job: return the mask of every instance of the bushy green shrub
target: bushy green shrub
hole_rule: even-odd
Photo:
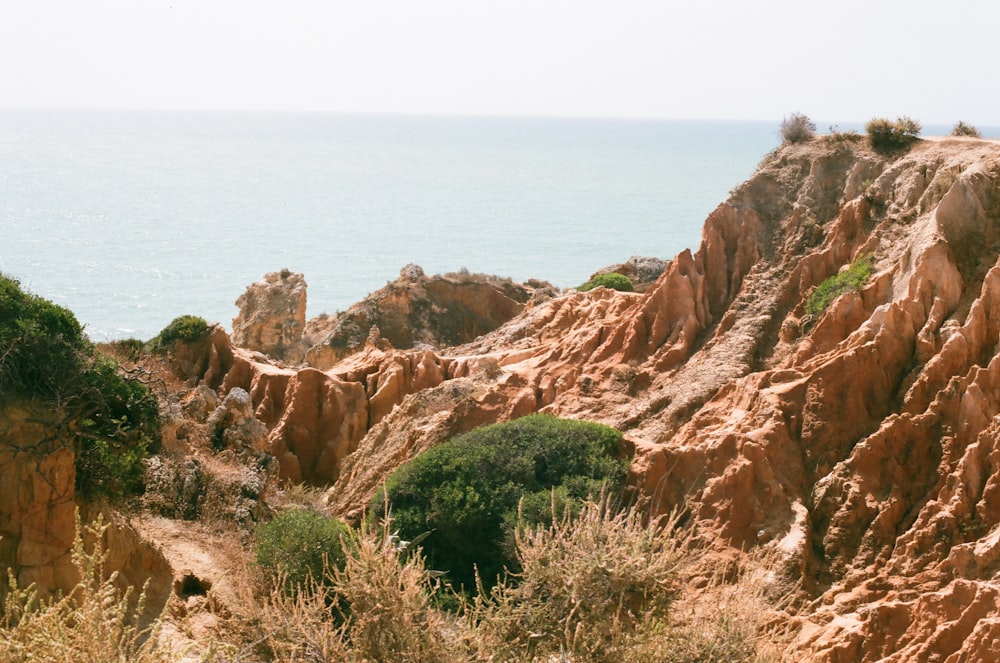
[[[149,447],[155,445],[159,438],[158,403],[143,382],[122,373],[116,362],[99,354],[71,312],[44,299],[24,292],[17,281],[0,275],[0,397],[20,398],[45,406],[51,425],[73,443],[76,461],[76,488],[85,496],[118,496],[141,489],[142,461]]]
[[[846,270],[828,278],[815,288],[807,301],[806,310],[808,314],[815,314],[823,312],[835,298],[844,293],[851,291],[858,291],[869,279],[873,271],[872,256],[863,256],[858,259]]]
[[[325,584],[328,579],[328,571],[343,568],[345,563],[344,540],[352,534],[350,528],[338,520],[307,509],[290,509],[279,514],[269,522],[261,525],[256,530],[256,563],[272,580],[284,582],[282,589],[291,596],[310,583]]]
[[[540,415],[532,415],[510,422],[483,427],[434,447],[397,469],[390,477],[383,491],[372,501],[371,514],[377,518],[385,512],[387,500],[393,521],[403,539],[410,539],[431,531],[423,545],[430,567],[447,572],[452,585],[471,591],[475,585],[474,567],[478,567],[485,586],[492,586],[505,567],[514,567],[513,538],[519,502],[523,501],[523,523],[551,522],[553,501],[559,517],[567,510],[576,510],[584,498],[598,495],[603,488],[620,501],[624,489],[628,462],[620,453],[621,433],[607,426]]]
[[[80,373],[91,346],[83,335],[82,327],[71,312],[40,297],[24,292],[16,280],[0,275],[0,396],[9,395],[31,398],[55,396],[63,390],[67,376]]]
[[[176,341],[189,342],[197,341],[205,337],[210,329],[208,324],[202,317],[190,315],[184,315],[176,318],[172,321],[153,339],[152,344],[159,347],[165,347]]]
[[[806,115],[799,113],[794,113],[783,118],[780,129],[783,141],[789,143],[798,143],[805,142],[812,139],[816,129],[816,125]]]
[[[626,276],[622,274],[612,272],[596,275],[585,283],[577,287],[577,290],[583,292],[588,291],[600,286],[606,287],[617,291],[630,292],[634,291],[634,286],[631,280]]]
[[[959,121],[954,126],[950,135],[957,136],[963,136],[979,138],[981,137],[981,133],[975,126],[968,124],[963,121]]]
[[[919,122],[904,116],[893,121],[883,118],[874,118],[866,124],[866,129],[872,149],[882,152],[889,152],[908,147],[919,135],[922,128]]]
[[[145,343],[139,339],[133,338],[129,338],[110,341],[102,345],[102,348],[107,350],[109,354],[119,358],[134,362],[138,361],[143,354]]]
[[[81,375],[80,404],[85,407],[78,427],[80,432],[76,450],[76,489],[88,497],[99,495],[116,496],[141,492],[145,458],[149,450],[155,445],[159,435],[159,419],[158,402],[149,389],[139,381],[123,377],[117,364],[109,358],[97,356]]]

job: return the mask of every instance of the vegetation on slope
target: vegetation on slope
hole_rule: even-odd
[[[22,400],[45,408],[55,430],[73,442],[77,466],[76,489],[87,496],[104,495],[115,496],[138,490],[141,486],[142,462],[148,448],[156,443],[159,437],[158,403],[152,393],[136,376],[127,374],[113,360],[101,355],[83,333],[83,329],[71,312],[42,298],[23,291],[16,280],[0,275],[0,397],[7,401]]]
[[[327,573],[334,569],[342,569],[345,563],[343,540],[350,535],[350,528],[340,521],[307,509],[293,508],[278,515],[269,522],[259,526],[256,531],[256,563],[272,581],[281,585],[284,591],[291,595],[311,583],[322,583]]]
[[[871,256],[863,256],[854,261],[848,269],[826,279],[811,293],[806,305],[806,311],[810,314],[817,314],[826,310],[830,303],[839,296],[847,292],[860,290],[872,275],[873,267]]]
[[[631,280],[625,275],[613,272],[596,275],[585,283],[576,288],[578,291],[585,292],[601,286],[611,289],[624,292],[634,292],[634,285]]]
[[[578,510],[583,500],[605,491],[620,499],[626,483],[627,461],[620,454],[621,433],[604,425],[533,414],[514,421],[483,427],[434,447],[397,469],[390,477],[383,491],[373,501],[370,512],[375,518],[389,511],[402,539],[412,539],[431,531],[423,545],[431,567],[447,572],[454,585],[471,590],[476,585],[476,568],[486,586],[492,586],[505,567],[515,568],[517,560],[512,551],[517,520],[532,525]]]
[[[6,663],[28,663],[40,661],[89,661],[143,663],[169,663],[178,659],[169,646],[160,646],[158,639],[160,620],[145,628],[139,626],[145,595],[133,596],[133,589],[122,590],[117,584],[115,575],[106,573],[105,552],[99,544],[89,551],[85,548],[79,523],[71,557],[81,579],[71,592],[49,601],[41,601],[34,586],[19,588],[13,575],[9,574],[9,587],[0,608],[0,659]],[[95,525],[86,529],[87,537],[101,542],[106,527],[100,519]]]
[[[267,592],[251,608],[245,623],[254,626],[243,637],[259,645],[259,660],[314,660],[351,662],[403,660],[413,663],[536,662],[559,660],[580,663],[643,663],[650,660],[672,663],[707,661],[760,662],[778,659],[774,651],[782,640],[775,630],[773,603],[764,590],[782,591],[761,581],[753,566],[729,567],[698,582],[697,598],[684,595],[697,583],[684,581],[697,571],[705,549],[676,516],[648,525],[640,512],[610,506],[607,500],[585,501],[575,517],[566,516],[542,525],[517,527],[513,550],[522,570],[471,600],[454,595],[437,581],[421,553],[401,547],[391,518],[374,527],[363,524],[347,551],[344,567],[330,572],[325,583],[309,585],[293,597],[283,592]],[[436,609],[442,594],[462,603],[458,614]],[[338,610],[337,605],[350,605],[349,613]]]

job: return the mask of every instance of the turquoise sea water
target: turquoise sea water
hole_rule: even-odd
[[[523,279],[536,277],[564,287],[579,284],[597,269],[638,254],[669,258],[685,248],[697,248],[703,220],[778,142],[776,123],[556,119],[123,112],[0,111],[0,269],[34,292],[72,309],[94,339],[152,336],[179,314],[195,314],[230,325],[238,295],[266,272],[286,268],[304,273],[309,287],[309,316],[343,309],[396,277],[402,265],[415,261],[429,274],[466,269]]]

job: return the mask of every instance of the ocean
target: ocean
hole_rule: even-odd
[[[24,288],[73,310],[92,339],[151,338],[177,315],[195,314],[230,328],[237,296],[266,273],[285,268],[306,274],[310,316],[342,310],[393,279],[406,263],[419,263],[428,274],[466,270],[523,279],[540,278],[564,288],[582,283],[597,269],[638,255],[671,258],[685,248],[697,249],[703,220],[779,141],[777,123],[704,121],[290,114],[0,110],[0,271],[21,281]]]

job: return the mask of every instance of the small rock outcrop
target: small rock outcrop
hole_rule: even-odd
[[[233,321],[232,342],[238,346],[261,352],[279,360],[296,360],[302,352],[301,344],[306,322],[306,283],[303,275],[285,270],[265,274],[263,281],[252,284],[235,302],[240,312]]]
[[[306,353],[306,362],[315,368],[328,369],[342,359],[365,348],[373,328],[377,328],[378,338],[397,349],[426,348],[440,348],[468,342],[497,328],[517,315],[531,302],[537,302],[555,295],[556,291],[551,284],[534,280],[521,285],[509,279],[466,272],[429,276],[418,265],[410,264],[402,268],[398,279],[382,288],[334,319],[326,319],[322,322],[330,331]]]
[[[262,451],[267,435],[267,428],[255,417],[250,395],[245,389],[237,387],[230,390],[220,404],[212,413],[206,421],[213,448],[217,450],[228,449]]]

